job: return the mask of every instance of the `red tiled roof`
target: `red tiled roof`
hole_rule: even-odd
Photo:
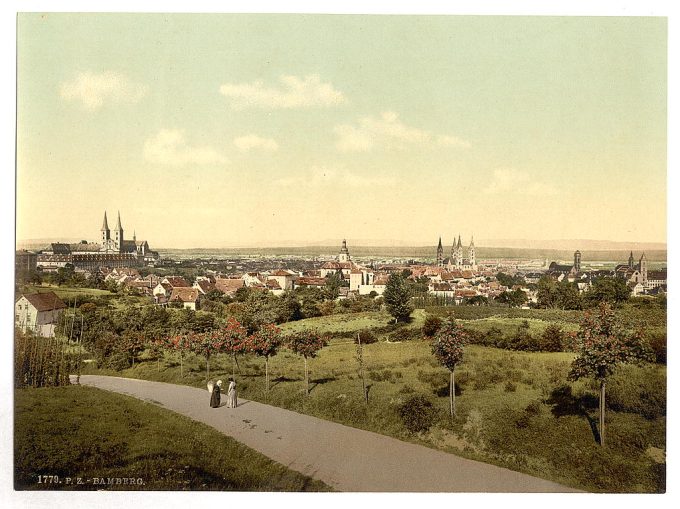
[[[191,287],[191,286],[183,277],[179,276],[166,276],[168,277],[164,278],[173,288],[176,287]]]
[[[316,277],[299,277],[296,282],[297,286],[325,286],[326,282],[326,278]]]
[[[270,274],[272,276],[282,276],[291,277],[291,274],[283,270],[278,270]]]
[[[239,288],[245,287],[245,283],[243,279],[218,278],[215,282],[215,288],[228,295],[235,293]]]
[[[197,289],[188,287],[176,287],[172,289],[172,293],[169,300],[172,302],[176,301],[187,302],[196,302],[199,297],[199,293]]]

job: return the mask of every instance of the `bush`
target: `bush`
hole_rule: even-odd
[[[615,376],[611,378],[607,384],[606,393],[606,405],[613,410],[630,413],[637,413],[648,419],[654,419],[666,415],[666,386],[664,377],[653,368],[638,368],[630,366],[626,366]]]
[[[412,329],[402,327],[391,333],[388,337],[389,340],[395,342],[407,341],[421,339],[421,330],[410,328]]]
[[[655,358],[656,362],[662,364],[666,364],[667,360],[667,336],[665,332],[663,333],[656,333],[650,334],[648,339],[649,345],[654,353]]]
[[[484,337],[484,345],[489,346],[500,347],[501,349],[504,342],[504,337],[502,332],[499,328],[495,327],[491,327],[486,333]]]
[[[378,340],[375,334],[369,329],[365,329],[357,332],[360,338],[362,345],[376,343]],[[355,334],[354,339],[355,344],[358,344],[359,340]]]
[[[379,382],[384,381],[388,381],[395,384],[397,378],[402,378],[401,372],[395,372],[389,369],[384,369],[379,371],[373,370],[369,370],[369,378],[374,381]]]
[[[562,351],[564,334],[561,328],[557,325],[551,324],[544,331],[540,339],[540,350],[550,352],[557,352]]]
[[[414,433],[425,432],[434,424],[437,413],[431,401],[421,395],[417,395],[410,398],[399,407],[398,411],[404,425],[409,432]]]
[[[504,388],[505,392],[515,392],[517,388],[517,385],[511,381],[507,381]]]
[[[432,338],[441,327],[442,321],[440,317],[428,314],[425,319],[424,323],[422,327],[422,332],[425,337]]]
[[[106,359],[105,364],[107,367],[116,371],[121,371],[130,367],[131,364],[129,356],[125,352],[117,351],[112,354]]]
[[[447,387],[450,381],[450,375],[441,370],[434,372],[426,372],[420,369],[417,374],[417,379],[422,382],[430,385],[434,389],[436,390],[444,386]]]

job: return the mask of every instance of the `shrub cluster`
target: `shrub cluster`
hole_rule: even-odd
[[[394,342],[417,340],[422,338],[421,330],[412,328],[401,327],[389,334],[388,339]]]
[[[485,332],[477,331],[468,331],[471,343],[511,350],[535,352],[541,351],[548,352],[553,352],[564,351],[567,344],[567,335],[558,325],[549,325],[541,335],[532,335],[529,331],[529,325],[526,320],[517,328],[516,332],[510,335],[504,335],[502,331],[496,327],[492,327]]]
[[[413,433],[426,432],[434,423],[437,416],[437,412],[431,401],[421,395],[417,395],[410,398],[398,407],[398,412],[403,424],[409,432]]]

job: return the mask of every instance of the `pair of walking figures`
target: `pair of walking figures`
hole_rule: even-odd
[[[207,386],[208,390],[211,394],[210,403],[210,408],[216,408],[220,406],[221,398],[221,394],[222,380],[218,380],[214,385],[211,380]],[[226,405],[229,408],[237,408],[237,395],[236,384],[232,377],[229,380],[229,384],[226,396],[227,400]]]

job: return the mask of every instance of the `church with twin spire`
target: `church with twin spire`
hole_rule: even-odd
[[[100,245],[101,245],[100,252],[105,253],[133,254],[137,257],[146,261],[158,259],[158,253],[151,250],[146,240],[137,241],[134,231],[132,240],[126,240],[124,237],[124,231],[121,222],[120,214],[118,211],[117,223],[113,231],[109,228],[106,210],[105,212],[101,230]]]
[[[457,240],[454,239],[449,258],[444,258],[444,252],[441,237],[439,239],[436,261],[437,266],[451,270],[472,270],[476,272],[477,268],[474,242],[473,237],[465,254],[460,234]]]

